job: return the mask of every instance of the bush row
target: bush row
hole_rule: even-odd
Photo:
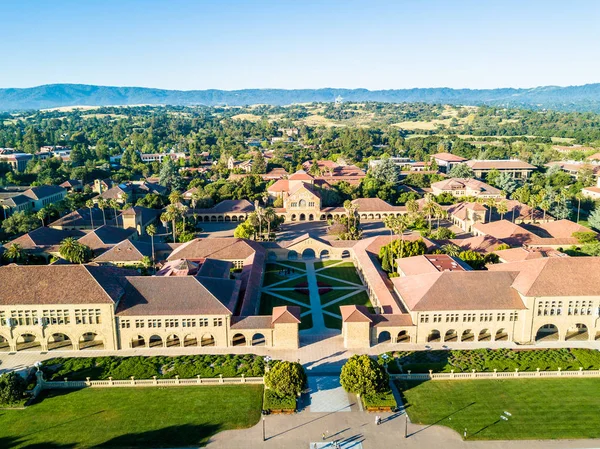
[[[271,411],[272,410],[296,410],[296,396],[292,395],[281,395],[277,392],[271,389],[266,389],[265,392],[263,409]]]
[[[500,349],[496,350],[486,349],[465,350],[401,351],[392,354],[405,373],[409,370],[414,373],[425,373],[431,370],[435,372],[469,372],[473,370],[480,372],[491,371],[495,369],[500,372],[505,371],[534,371],[538,368],[543,371],[556,370],[560,367],[563,370],[577,370],[581,367],[586,370],[593,369],[600,369],[600,351],[585,349],[559,349],[522,350]],[[390,362],[388,369],[391,373],[399,372],[399,367]]]
[[[181,378],[208,377],[238,377],[242,375],[249,377],[264,376],[264,361],[262,357],[247,354],[245,355],[206,355],[172,356],[96,357],[74,358],[56,358],[47,360],[43,364],[42,369],[47,380],[61,380],[66,377],[70,380],[84,380],[87,376],[94,380],[107,379],[111,377],[116,380],[128,379],[132,376],[139,379],[148,379],[154,376],[164,379],[173,378],[177,375]]]

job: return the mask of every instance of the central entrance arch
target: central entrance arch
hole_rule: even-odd
[[[314,250],[310,248],[306,248],[302,253],[302,258],[305,259],[313,259],[316,257],[315,252]]]

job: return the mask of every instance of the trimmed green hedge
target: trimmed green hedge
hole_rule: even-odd
[[[361,398],[365,407],[398,407],[392,391],[391,389],[385,392],[370,394],[364,394]]]
[[[269,389],[265,389],[264,401],[263,410],[279,410],[283,409],[288,410],[296,410],[296,397],[292,395],[284,395],[280,396],[278,393],[273,390]]]
[[[203,377],[238,377],[242,375],[249,377],[258,377],[264,375],[264,361],[263,357],[250,354],[244,355],[198,355],[184,356],[116,357],[54,358],[43,362],[42,370],[47,380],[61,380],[66,377],[70,380],[84,380],[87,376],[94,380],[99,380],[111,377],[116,380],[128,379],[132,376],[138,379],[147,379],[155,376],[163,379],[174,378],[177,374],[181,378],[194,378],[199,375]]]
[[[588,349],[566,349],[559,349],[521,350],[503,349],[494,350],[488,349],[463,350],[407,351],[401,351],[393,353],[398,363],[402,365],[403,372],[426,373],[430,370],[434,372],[469,372],[473,370],[480,372],[491,371],[495,369],[500,372],[505,371],[534,371],[538,368],[543,371],[560,369],[565,370],[577,370],[581,367],[586,370],[593,369],[600,369],[600,351]]]

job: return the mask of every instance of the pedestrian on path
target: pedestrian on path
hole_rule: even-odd
[[[326,440],[326,434],[325,431],[322,435],[322,440]]]

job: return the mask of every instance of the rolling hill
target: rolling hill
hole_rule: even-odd
[[[294,103],[331,102],[339,95],[346,101],[360,102],[369,101],[402,103],[403,102],[419,102],[464,105],[488,105],[560,110],[565,111],[589,111],[600,112],[600,83],[580,86],[549,86],[526,89],[507,88],[487,89],[418,88],[410,89],[380,90],[327,88],[319,89],[247,89],[230,91],[220,90],[196,90],[186,91],[133,87],[118,87],[74,84],[58,84],[46,85],[29,88],[0,88],[0,111],[8,111],[49,108],[78,105],[85,106],[130,105],[138,104],[201,105],[242,105],[261,104],[286,105]]]

